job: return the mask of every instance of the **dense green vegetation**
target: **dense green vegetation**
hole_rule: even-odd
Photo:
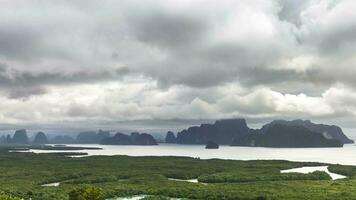
[[[328,167],[329,171],[343,175],[344,175],[351,178],[356,179],[356,168],[355,166],[339,165],[333,165]]]
[[[19,198],[8,195],[2,194],[0,192],[0,200],[21,200]]]
[[[281,174],[278,169],[267,168],[265,169],[258,169],[239,171],[225,172],[206,175],[199,176],[199,182],[210,183],[224,183],[245,182],[266,181],[272,181],[295,180],[330,180],[330,176],[326,173],[317,171],[309,174],[291,173],[287,173]]]
[[[91,186],[84,186],[86,187],[79,188],[74,190],[69,193],[69,200],[103,200],[105,197],[104,192],[99,188]]]
[[[300,174],[296,173],[286,174],[279,173],[280,170],[306,166],[326,165],[321,163],[307,163],[283,161],[244,161],[222,160],[217,159],[205,160],[183,157],[140,157],[118,156],[96,156],[77,158],[68,157],[68,154],[8,153],[9,147],[1,147],[0,152],[0,200],[13,197],[38,200],[61,200],[69,199],[69,194],[76,194],[72,191],[80,192],[89,185],[101,189],[105,198],[112,198],[116,196],[127,196],[145,194],[150,195],[145,199],[165,199],[171,197],[193,199],[284,199],[356,199],[356,167],[350,166],[330,165],[329,170],[336,173],[347,175],[350,179],[332,181],[326,173],[318,172],[307,174]],[[194,183],[170,180],[167,178],[184,179],[197,179],[203,183]],[[59,187],[46,187],[41,185],[60,181]]]

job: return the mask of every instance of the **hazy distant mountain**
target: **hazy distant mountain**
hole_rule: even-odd
[[[130,136],[127,135],[119,132],[117,133],[112,137],[104,139],[101,142],[101,144],[112,145],[130,145],[131,143]]]
[[[134,141],[139,137],[140,133],[136,132],[132,132],[130,135],[130,140]]]
[[[314,132],[302,126],[286,125],[277,123],[271,125],[266,129],[264,133],[253,133],[233,141],[232,145],[235,146],[272,147],[342,147],[343,143],[338,140],[325,138],[321,133]]]
[[[133,140],[133,144],[136,145],[157,145],[157,143],[153,136],[149,134],[145,133],[141,133],[143,134],[140,134]]]
[[[112,137],[106,138],[101,141],[101,144],[108,145],[157,145],[157,143],[155,139],[154,139],[152,135],[144,133],[141,134],[136,132],[132,133],[130,136],[123,133],[118,132]]]
[[[168,131],[165,138],[165,142],[168,143],[177,143],[177,139],[173,132],[169,131]]]
[[[182,131],[177,133],[177,143],[182,144],[207,144],[208,140],[214,142],[218,144],[231,144],[233,140],[239,138],[248,134],[250,129],[247,126],[245,119],[226,119],[224,120],[219,120],[212,124],[204,124],[197,126],[191,127]]]
[[[5,143],[6,137],[7,136],[2,135],[0,138],[0,142],[1,144]]]
[[[75,139],[69,136],[57,136],[48,142],[51,142],[49,143],[56,144],[72,144],[76,143]]]
[[[8,134],[5,139],[4,142],[5,144],[9,144],[12,143],[12,139],[10,135]]]
[[[97,134],[97,139],[99,144],[103,139],[108,138],[111,136],[109,131],[107,131],[99,130]]]
[[[4,136],[6,135],[2,135],[0,138],[0,144],[9,144],[13,141],[12,140],[10,135]]]
[[[42,132],[38,132],[35,136],[33,143],[36,144],[47,144],[48,142],[47,136]]]
[[[27,133],[25,129],[20,129],[22,130],[17,130],[14,135],[12,139],[12,143],[17,144],[27,144],[29,143],[29,139],[27,135]]]
[[[93,144],[98,143],[97,138],[97,133],[94,131],[88,131],[86,132],[81,132],[77,135],[76,140],[77,143],[86,144]]]
[[[354,143],[354,141],[350,139],[345,135],[340,127],[333,125],[317,124],[313,123],[309,120],[295,120],[291,121],[281,120],[275,120],[268,124],[264,125],[260,131],[262,132],[260,133],[265,133],[269,128],[275,124],[281,124],[291,126],[301,126],[306,128],[311,131],[321,133],[325,138],[338,140],[344,144],[347,144]]]
[[[98,133],[94,131],[90,131],[84,132],[79,133],[77,137],[76,138],[76,143],[83,144],[98,144],[104,139],[110,137],[110,133],[107,131],[99,130]]]

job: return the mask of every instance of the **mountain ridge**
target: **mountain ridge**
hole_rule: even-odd
[[[262,126],[260,129],[252,129],[248,127],[245,119],[239,118],[234,119],[228,119],[218,120],[212,124],[202,124],[199,126],[193,126],[178,132],[174,143],[172,132],[167,133],[166,138],[167,138],[166,143],[191,144],[207,144],[208,140],[221,145],[246,146],[270,146],[281,147],[288,146],[283,143],[288,143],[286,135],[289,135],[291,140],[302,141],[306,141],[303,143],[295,143],[295,145],[289,145],[295,147],[302,147],[306,146],[311,147],[339,147],[344,145],[342,144],[347,144],[354,143],[354,141],[348,138],[343,132],[341,128],[335,125],[318,124],[314,123],[309,120],[294,120],[290,121],[284,120],[275,120]],[[270,141],[270,144],[262,142],[261,141],[273,136],[273,137],[277,142],[279,138],[285,138],[284,141],[280,140],[280,144],[277,144]],[[309,143],[306,138],[313,139],[314,143]],[[269,130],[273,127],[273,135]],[[319,137],[319,143],[315,139]],[[266,133],[271,133],[267,136],[265,136]],[[288,134],[292,132],[296,135]],[[286,134],[282,135],[284,131]]]

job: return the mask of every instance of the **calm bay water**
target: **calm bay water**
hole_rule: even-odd
[[[342,148],[273,148],[251,147],[238,147],[222,146],[218,149],[205,149],[205,146],[201,145],[187,145],[165,144],[160,144],[156,146],[112,145],[91,145],[93,144],[83,145],[74,144],[69,146],[94,147],[99,147],[104,149],[102,150],[87,150],[71,151],[74,152],[85,152],[89,154],[89,156],[94,155],[117,155],[140,156],[184,156],[205,159],[217,158],[221,159],[244,160],[288,160],[295,161],[318,162],[349,165],[356,165],[356,147],[354,144],[346,145]],[[64,152],[62,151],[32,150],[31,152],[39,153],[60,152]]]

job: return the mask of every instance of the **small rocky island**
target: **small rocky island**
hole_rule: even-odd
[[[218,149],[219,147],[220,146],[216,143],[215,142],[209,141],[206,146],[205,148],[208,149]]]

